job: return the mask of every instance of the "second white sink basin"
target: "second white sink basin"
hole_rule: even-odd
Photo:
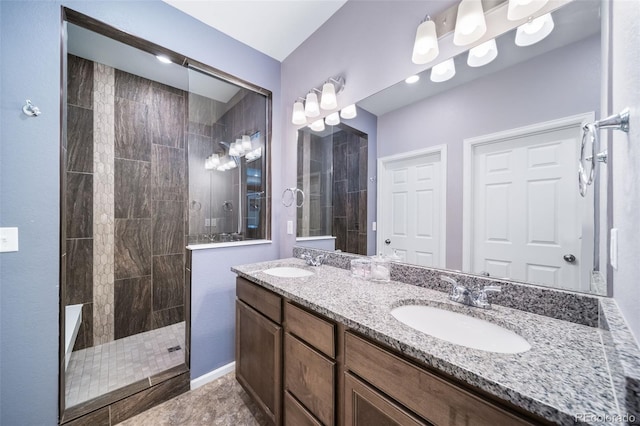
[[[391,313],[396,319],[417,330],[448,342],[475,349],[498,353],[514,354],[528,351],[532,347],[525,339],[512,331],[490,322],[463,314],[424,305],[406,305],[392,309]]]
[[[267,269],[263,271],[263,272],[269,275],[286,278],[298,278],[310,276],[314,274],[314,273],[308,270],[300,268],[294,267],[276,267],[274,268]]]

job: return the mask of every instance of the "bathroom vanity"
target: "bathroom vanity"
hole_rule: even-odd
[[[309,267],[302,260],[293,258],[231,268],[237,275],[236,373],[238,380],[276,425],[367,425],[384,424],[413,425],[513,425],[590,423],[588,415],[619,415],[616,394],[598,328],[495,305],[490,311],[456,304],[448,300],[447,293],[396,281],[382,283],[353,278],[348,270],[329,266]],[[515,332],[531,344],[531,350],[515,354],[488,352],[453,344],[420,332],[402,323],[391,315],[392,308],[408,304],[430,305],[490,321]],[[313,274],[300,277],[275,276],[264,272],[279,267],[309,271]]]

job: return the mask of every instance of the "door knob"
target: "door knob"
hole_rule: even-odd
[[[386,245],[390,245],[391,244],[391,240],[390,239],[386,239],[385,242]]]
[[[564,255],[563,258],[566,262],[570,263],[574,263],[576,261],[576,257],[572,254],[566,254],[568,255]]]

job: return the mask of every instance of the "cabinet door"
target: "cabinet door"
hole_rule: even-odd
[[[335,362],[328,359],[292,335],[285,333],[284,341],[285,385],[285,390],[289,392],[311,413],[325,425],[333,425],[335,417]]]
[[[345,387],[344,422],[345,426],[423,426],[428,424],[415,417],[404,409],[366,385],[348,373],[345,373]]]
[[[281,424],[280,408],[281,404],[281,358],[282,328],[265,317],[244,303],[238,300],[236,304],[236,378],[276,425]]]

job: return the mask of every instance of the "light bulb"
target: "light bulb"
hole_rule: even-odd
[[[351,119],[356,117],[357,115],[357,110],[355,104],[351,104],[343,108],[340,112],[340,117],[344,119]]]
[[[475,47],[470,50],[468,55],[467,64],[472,67],[477,67],[485,65],[491,62],[496,58],[498,53],[496,44],[495,39],[492,39]]]
[[[320,107],[325,110],[332,110],[337,108],[337,102],[334,83],[328,82],[323,85]]]
[[[453,58],[451,58],[439,64],[438,64],[432,68],[430,78],[434,82],[443,82],[448,80],[452,78],[455,74],[455,66]]]
[[[296,101],[294,104],[293,108],[292,119],[292,124],[297,125],[301,125],[306,124],[306,117],[303,103],[300,101]]]
[[[435,22],[428,20],[421,23],[417,28],[412,57],[412,62],[416,64],[424,64],[430,62],[438,56],[439,50]]]
[[[319,116],[320,114],[317,96],[314,92],[309,92],[306,97],[305,108],[305,115],[311,118]]]
[[[520,20],[531,16],[537,12],[545,6],[548,2],[548,0],[509,0],[507,15],[507,19],[514,21]]]
[[[340,119],[339,114],[338,112],[334,112],[326,117],[325,122],[327,125],[331,125],[334,126],[340,124]]]
[[[456,46],[464,46],[472,43],[480,39],[485,33],[487,28],[481,1],[479,0],[462,0],[458,7],[458,11],[454,33],[454,37],[453,41]]]
[[[313,123],[309,125],[309,128],[312,130],[320,132],[325,130],[325,126],[324,121],[323,119],[320,119],[313,122]]]
[[[251,139],[249,135],[243,135],[242,138],[242,147],[243,151],[247,152],[251,150],[252,146]]]
[[[516,31],[515,44],[523,47],[532,45],[546,38],[554,29],[554,22],[550,13],[548,13],[530,21],[518,27]]]

